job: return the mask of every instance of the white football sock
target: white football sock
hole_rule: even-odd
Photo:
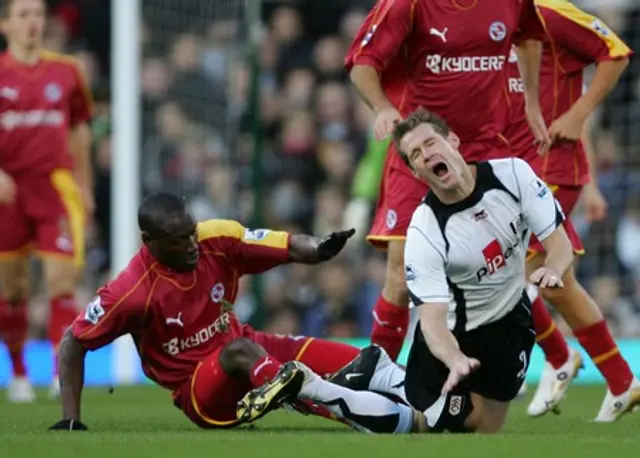
[[[394,395],[408,404],[405,391],[405,378],[406,374],[404,370],[394,363],[389,365],[374,373],[369,384],[369,389],[371,390]]]
[[[367,391],[356,391],[328,382],[317,376],[308,381],[301,390],[298,397],[323,405],[333,413],[346,420],[357,429],[370,432],[381,433],[410,433],[413,420],[413,412],[410,407],[394,402],[379,394]]]

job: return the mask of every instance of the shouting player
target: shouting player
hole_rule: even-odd
[[[23,359],[23,351],[27,330],[28,272],[28,256],[33,248],[41,255],[46,289],[50,300],[48,336],[56,349],[63,333],[78,312],[75,299],[76,282],[83,263],[85,214],[93,209],[90,154],[91,135],[89,124],[92,106],[91,97],[78,67],[70,58],[45,52],[41,48],[45,25],[46,9],[44,0],[9,0],[2,2],[1,25],[8,42],[8,50],[0,56],[0,216],[2,223],[0,242],[0,335],[8,347],[13,367],[14,377],[7,392],[9,400],[26,402],[34,400],[34,393],[27,379]],[[56,376],[50,393],[56,396],[58,389]]]
[[[414,410],[402,404],[392,405],[388,399],[375,397],[373,392],[359,394],[345,388],[372,390],[366,382],[389,363],[376,347],[365,348],[359,358],[329,379],[343,388],[336,388],[297,363],[289,364],[275,379],[245,396],[239,407],[240,417],[257,416],[278,398],[277,393],[293,394],[325,405],[337,414],[376,432],[444,431],[461,432],[473,431],[490,433],[500,431],[506,419],[510,401],[516,396],[528,369],[529,356],[535,341],[529,300],[525,290],[525,262],[529,237],[534,232],[546,249],[545,261],[529,278],[542,288],[562,288],[562,276],[572,263],[573,253],[562,223],[563,215],[551,192],[523,160],[515,158],[494,160],[467,165],[458,150],[460,140],[441,118],[425,110],[419,110],[397,125],[393,138],[402,158],[420,178],[428,182],[431,190],[414,212],[408,231],[405,256],[407,281],[412,303],[419,308],[420,319],[407,363],[405,387],[406,399]]]
[[[314,264],[331,259],[339,253],[353,234],[353,230],[334,233],[323,239],[305,235],[295,235],[263,229],[248,230],[235,221],[213,220],[197,224],[189,213],[184,201],[172,195],[160,193],[147,197],[139,208],[139,222],[144,245],[116,279],[106,284],[66,333],[60,347],[60,376],[63,419],[50,429],[81,430],[86,428],[80,420],[80,404],[86,351],[100,348],[122,335],[131,334],[139,352],[145,374],[161,386],[172,391],[174,403],[196,424],[204,428],[228,428],[241,424],[236,419],[236,403],[253,387],[259,386],[275,376],[283,362],[300,360],[321,375],[333,373],[357,356],[359,349],[344,344],[305,337],[284,336],[265,334],[239,322],[232,309],[241,275],[263,272],[276,266],[292,262]],[[312,406],[308,406],[312,413],[323,414]]]
[[[503,67],[512,45],[517,44],[527,101],[526,115],[542,149],[548,147],[548,137],[537,99],[541,44],[544,33],[532,0],[379,0],[366,19],[352,45],[346,60],[346,66],[352,81],[362,97],[376,113],[374,130],[378,139],[388,136],[396,123],[420,105],[441,114],[460,136],[462,154],[468,161],[503,156],[508,146],[501,134],[506,126],[508,107]],[[401,349],[409,322],[409,298],[404,276],[404,250],[406,231],[413,211],[425,194],[427,185],[415,178],[391,146],[387,156],[375,218],[368,239],[374,245],[387,251],[387,268],[385,285],[373,311],[372,342],[381,345],[395,359]]]
[[[536,4],[544,21],[548,35],[544,42],[541,75],[542,110],[553,141],[550,151],[540,157],[533,145],[534,140],[526,126],[526,120],[522,114],[524,102],[515,53],[508,61],[508,86],[511,97],[511,123],[505,133],[513,148],[551,188],[566,214],[570,215],[584,187],[588,204],[596,209],[591,214],[602,217],[604,213],[602,197],[597,189],[595,163],[591,160],[591,171],[583,138],[590,135],[585,128],[585,121],[613,88],[628,63],[631,50],[604,24],[597,18],[587,14],[565,0],[537,0]],[[595,421],[608,422],[616,420],[633,404],[640,401],[640,387],[614,341],[601,312],[591,297],[576,280],[574,270],[570,268],[563,279],[565,287],[559,290],[541,289],[542,295],[558,310],[572,329],[578,341],[589,355],[607,381],[608,391]],[[564,338],[554,323],[535,289],[531,289],[534,323],[538,342],[545,354],[547,362],[535,395],[527,410],[530,416],[539,416],[556,407],[564,395],[582,363],[580,353],[568,347]],[[532,238],[529,261],[529,270],[535,270],[544,258],[544,247]],[[582,243],[569,218],[563,223],[577,254],[583,253]],[[596,63],[596,70],[591,85],[582,93],[584,68]]]

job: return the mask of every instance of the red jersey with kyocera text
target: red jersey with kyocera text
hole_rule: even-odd
[[[243,326],[230,308],[236,297],[239,279],[243,275],[266,271],[289,260],[289,234],[261,229],[250,231],[234,221],[210,220],[197,226],[200,256],[195,270],[188,272],[174,272],[159,264],[144,246],[116,279],[102,287],[84,313],[77,317],[72,328],[74,336],[89,350],[100,348],[122,335],[131,334],[139,352],[145,374],[161,386],[171,390],[179,388],[192,374],[200,362],[217,348],[242,335]]]
[[[441,115],[460,137],[463,143],[490,140],[503,132],[507,122],[508,108],[503,67],[512,45],[528,38],[542,39],[544,32],[532,0],[379,0],[368,16],[350,48],[346,61],[347,71],[355,65],[370,65],[380,73],[384,91],[403,116],[422,106]]]

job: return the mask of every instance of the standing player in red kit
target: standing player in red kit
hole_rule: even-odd
[[[568,217],[563,224],[577,254],[584,253],[582,243],[569,217],[584,187],[588,190],[588,201],[594,202],[594,215],[602,217],[604,213],[603,202],[593,178],[596,174],[593,163],[590,177],[589,162],[583,141],[586,119],[604,99],[615,85],[628,63],[631,50],[605,25],[597,18],[582,11],[566,0],[535,0],[548,34],[544,42],[541,72],[541,105],[553,142],[549,152],[540,156],[532,145],[534,139],[528,131],[525,118],[521,113],[524,103],[515,53],[508,61],[508,87],[511,98],[510,124],[505,132],[514,152],[518,153],[550,187]],[[640,386],[618,348],[596,303],[577,281],[572,267],[563,277],[564,289],[540,289],[541,293],[562,315],[574,332],[576,338],[590,356],[606,380],[609,388],[595,421],[608,422],[616,420],[640,401]],[[582,364],[580,353],[570,348],[553,321],[536,291],[530,288],[532,297],[534,325],[538,342],[545,354],[547,363],[535,396],[527,409],[531,416],[539,416],[556,407]],[[544,258],[544,251],[540,243],[532,237],[528,261],[528,271],[534,271]],[[583,69],[596,63],[596,71],[591,84],[583,94]]]
[[[48,332],[51,341],[56,349],[65,329],[77,315],[75,295],[76,282],[83,263],[85,214],[93,209],[90,156],[91,133],[89,125],[92,103],[90,94],[77,65],[69,58],[44,52],[41,47],[45,25],[46,9],[44,0],[10,0],[2,3],[1,24],[8,43],[8,51],[0,55],[0,216],[2,223],[0,242],[0,336],[8,347],[13,366],[14,378],[7,392],[9,400],[27,402],[35,398],[27,378],[23,360],[23,349],[27,331],[28,271],[28,256],[33,248],[42,256],[45,284],[51,305]],[[57,394],[57,377],[52,386],[52,395]]]
[[[544,150],[550,143],[538,102],[538,85],[541,45],[544,32],[532,0],[379,0],[364,22],[349,51],[345,64],[351,79],[361,96],[376,113],[375,134],[378,139],[388,136],[396,123],[409,113],[422,106],[444,118],[461,139],[460,149],[466,161],[498,157],[508,154],[508,143],[501,135],[507,123],[508,105],[503,67],[512,45],[518,46],[527,102],[526,114],[540,147]],[[375,218],[368,239],[374,246],[387,250],[387,268],[385,285],[373,311],[372,342],[381,346],[395,359],[403,344],[409,321],[409,300],[404,271],[404,248],[407,228],[413,212],[426,193],[426,184],[417,179],[394,151],[392,144],[386,160]],[[445,176],[449,172],[445,169],[438,172]]]
[[[147,197],[141,204],[138,217],[144,245],[117,278],[104,286],[67,332],[60,346],[60,376],[63,419],[51,429],[86,429],[80,421],[80,404],[86,351],[100,348],[122,335],[131,334],[140,355],[145,374],[161,386],[172,391],[174,404],[196,424],[204,428],[228,428],[241,424],[236,418],[237,403],[253,388],[261,386],[276,375],[284,362],[300,360],[321,376],[333,373],[354,359],[359,353],[358,349],[345,344],[300,336],[281,336],[265,334],[239,322],[232,309],[241,275],[263,272],[279,265],[294,262],[313,264],[329,260],[339,253],[355,230],[334,233],[322,239],[305,235],[295,235],[262,229],[248,230],[235,221],[213,220],[197,224],[189,213],[183,200],[169,194],[160,193]],[[398,368],[398,376],[403,380],[404,372]]]

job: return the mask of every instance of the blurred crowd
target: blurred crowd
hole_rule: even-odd
[[[320,235],[342,228],[344,211],[350,199],[352,178],[365,149],[372,117],[348,83],[343,67],[344,54],[373,0],[263,1],[263,22],[258,55],[260,67],[257,96],[252,98],[252,63],[243,0],[143,0],[141,87],[143,115],[143,142],[141,146],[141,183],[144,193],[161,189],[184,194],[197,218],[232,218],[250,224],[259,209],[263,226]],[[575,216],[588,252],[578,265],[579,275],[599,303],[619,336],[640,336],[640,163],[640,132],[640,62],[634,59],[619,86],[593,120],[601,189],[609,203],[609,217],[603,222],[589,224],[578,209]],[[288,266],[262,276],[262,304],[258,305],[249,280],[243,283],[235,309],[243,320],[263,319],[262,326],[272,332],[347,337],[368,335],[371,327],[371,309],[383,282],[385,270],[384,255],[367,247],[361,236],[339,259],[320,267]],[[52,17],[47,35],[47,48],[74,54],[80,61],[96,97],[97,111],[94,122],[97,213],[90,234],[87,294],[109,271],[110,217],[109,189],[115,178],[111,176],[109,80],[109,0],[60,0],[50,2]],[[580,1],[606,21],[633,49],[640,50],[640,7],[624,0]],[[261,173],[256,177],[255,148],[262,152]]]

